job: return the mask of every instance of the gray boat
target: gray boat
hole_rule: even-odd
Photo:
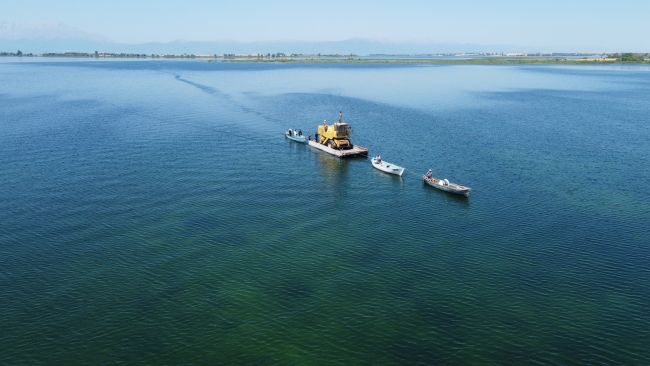
[[[306,143],[306,138],[304,135],[300,136],[295,135],[295,133],[290,134],[288,131],[286,132],[285,133],[285,137],[286,137],[294,141],[302,143]]]
[[[425,175],[422,176],[424,182],[433,187],[440,190],[468,197],[470,192],[471,192],[471,188],[460,185],[459,184],[451,183],[446,179],[439,179],[432,177],[428,177]]]

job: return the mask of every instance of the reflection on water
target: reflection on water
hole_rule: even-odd
[[[305,153],[309,148],[307,144],[294,141],[289,139],[285,136],[284,138],[289,146],[291,152],[294,153]]]
[[[373,167],[369,160],[368,168],[372,170],[373,174],[373,176],[379,179],[387,179],[396,186],[403,186],[404,182],[404,177],[393,174],[390,174],[379,170]]]
[[[310,153],[314,154],[317,158],[319,171],[323,178],[330,179],[334,182],[346,181],[346,176],[349,171],[350,159],[342,159],[318,150],[314,148],[310,148]]]

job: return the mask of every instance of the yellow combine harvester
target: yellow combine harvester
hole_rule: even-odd
[[[347,122],[338,122],[328,126],[326,121],[324,121],[323,125],[318,126],[318,134],[319,136],[318,143],[329,147],[333,149],[345,149],[345,150],[353,148],[353,144],[349,141],[350,135],[350,128]]]
[[[359,145],[354,146],[349,140],[350,136],[350,126],[344,122],[338,122],[328,126],[326,121],[324,121],[323,125],[318,126],[318,133],[315,141],[310,140],[308,145],[341,158],[355,156],[367,156],[369,150]]]

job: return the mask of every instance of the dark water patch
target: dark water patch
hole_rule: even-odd
[[[290,297],[295,299],[306,298],[312,296],[312,291],[307,284],[299,280],[287,280],[282,287],[284,292]]]
[[[185,226],[187,231],[187,234],[191,236],[209,233],[213,231],[218,231],[221,227],[221,221],[218,217],[212,216],[201,215],[192,217],[186,220]]]
[[[442,356],[443,352],[435,347],[434,347],[419,340],[413,340],[411,336],[407,334],[403,334],[395,336],[394,341],[387,344],[387,349],[390,356],[390,363],[402,363],[404,362],[413,365],[447,364],[450,360]]]
[[[420,323],[429,325],[433,328],[450,329],[456,328],[462,320],[461,313],[456,312],[452,307],[454,305],[449,301],[453,300],[448,295],[438,292],[429,291],[427,295],[427,300],[420,299],[415,302],[413,306],[417,317],[414,321]]]

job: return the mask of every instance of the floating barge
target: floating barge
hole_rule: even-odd
[[[360,146],[356,145],[349,149],[339,149],[331,148],[327,146],[321,144],[315,141],[310,140],[308,142],[310,146],[326,152],[340,158],[359,156],[368,156],[368,149]]]

